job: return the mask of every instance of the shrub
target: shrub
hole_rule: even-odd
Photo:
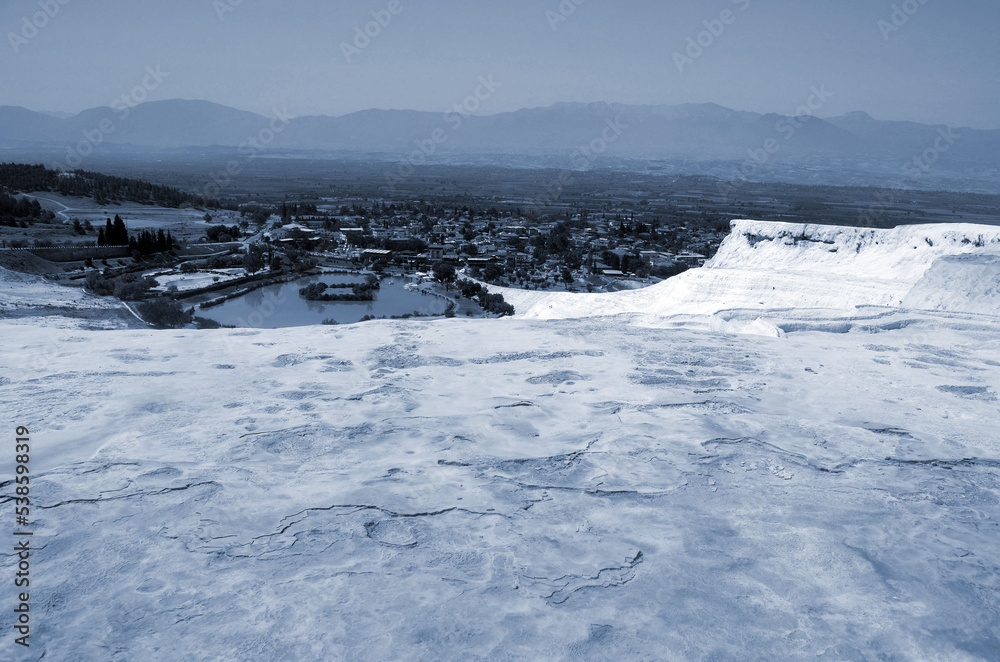
[[[140,315],[149,323],[158,328],[164,329],[181,327],[191,322],[193,315],[193,309],[185,310],[179,303],[168,298],[158,298],[141,303],[138,307]]]
[[[442,261],[434,265],[433,268],[435,279],[444,284],[447,284],[454,281],[456,276],[456,271],[454,266],[448,263]]]
[[[479,295],[483,288],[481,284],[468,280],[459,280],[456,284],[460,291],[463,297],[471,299]]]
[[[149,291],[156,286],[156,281],[151,278],[137,278],[130,274],[125,276],[115,285],[114,290],[115,296],[124,301],[138,301],[144,298]]]
[[[106,278],[96,272],[89,272],[85,280],[85,287],[98,296],[113,296],[115,293],[115,285],[114,281]]]
[[[243,266],[247,273],[251,274],[261,270],[266,266],[266,256],[264,247],[258,243],[253,243],[248,247],[247,252],[243,258]]]
[[[505,301],[501,294],[490,294],[487,289],[483,288],[482,292],[479,294],[478,301],[481,307],[487,312],[503,316],[511,316],[515,314],[515,310],[513,306]]]
[[[206,230],[206,234],[209,240],[215,242],[229,242],[241,236],[240,228],[236,225],[229,227],[222,225],[210,227]]]
[[[193,321],[198,329],[219,329],[223,325],[215,320],[198,316],[194,316]]]

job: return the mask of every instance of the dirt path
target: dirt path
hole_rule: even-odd
[[[60,211],[53,212],[61,216],[64,223],[69,223],[70,219],[66,212],[71,211],[80,211],[77,209],[71,208],[58,201],[29,194],[21,194],[25,197],[56,204],[64,209]]]

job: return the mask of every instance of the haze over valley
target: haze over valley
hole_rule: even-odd
[[[713,4],[583,0],[410,3],[406,0],[295,3],[11,0],[0,11],[0,407],[6,414],[0,477],[0,660],[870,660],[991,662],[1000,658],[1000,134],[996,3],[720,0]]]

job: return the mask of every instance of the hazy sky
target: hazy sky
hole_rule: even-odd
[[[816,114],[824,117],[862,109],[881,119],[900,119],[983,128],[1000,128],[1000,1],[986,0],[719,0],[688,2],[664,0],[561,0],[531,0],[0,0],[0,105],[17,105],[44,111],[81,111],[132,94],[139,99],[204,99],[265,114],[279,104],[295,115],[340,114],[368,108],[446,110],[476,91],[478,78],[492,76],[499,86],[480,107],[487,114],[566,101],[611,101],[640,104],[713,102],[736,109],[790,114],[809,99],[813,85],[833,95]],[[364,48],[345,55],[344,49],[381,9],[392,18]],[[160,80],[148,77],[147,66],[167,74]],[[699,35],[704,48],[685,52]],[[34,15],[41,29],[24,28]],[[46,4],[54,17],[38,14]],[[677,53],[691,58],[677,65]]]

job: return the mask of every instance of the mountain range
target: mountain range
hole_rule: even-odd
[[[602,103],[568,103],[485,116],[452,111],[447,113],[395,110],[366,110],[339,117],[321,116],[291,117],[281,110],[268,117],[204,101],[169,100],[143,103],[129,108],[94,108],[66,118],[10,106],[0,106],[0,148],[56,148],[83,153],[99,146],[165,149],[217,147],[322,152],[391,154],[417,162],[472,155],[566,156],[577,166],[585,166],[605,156],[650,159],[678,157],[699,160],[736,160],[750,163],[812,159],[870,161],[930,168],[989,170],[1000,168],[1000,130],[979,130],[895,121],[880,121],[861,111],[827,119],[736,111],[714,104],[690,104],[674,106],[638,106]]]

